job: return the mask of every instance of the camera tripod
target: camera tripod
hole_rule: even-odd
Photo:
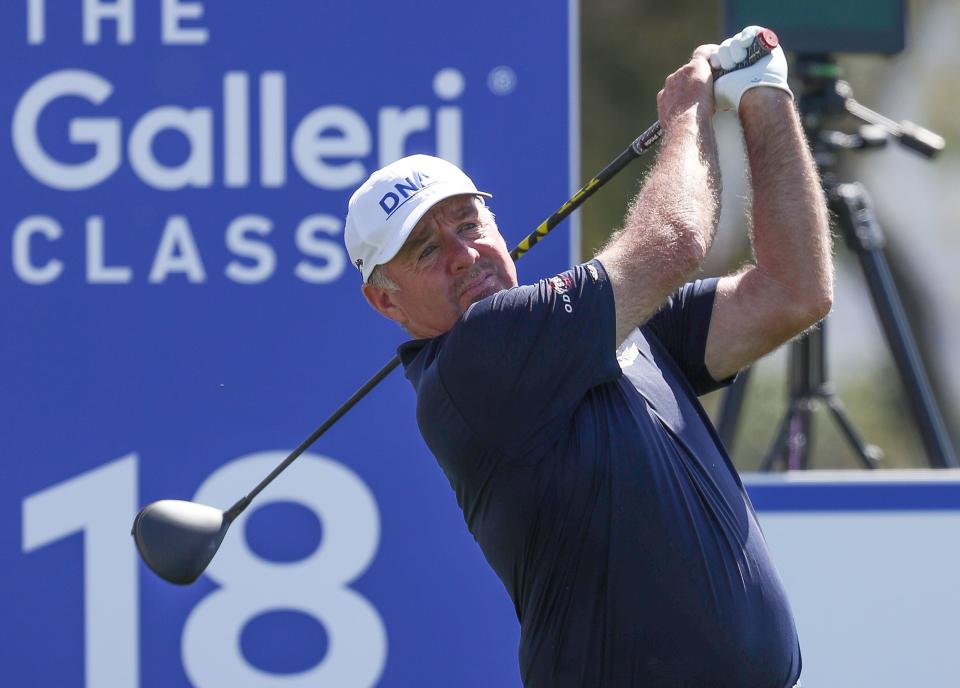
[[[959,466],[899,297],[884,252],[886,240],[865,188],[858,182],[839,182],[836,177],[837,152],[884,147],[891,137],[927,159],[934,157],[945,146],[942,137],[909,122],[896,123],[853,100],[851,87],[839,78],[839,69],[829,54],[800,54],[795,67],[802,78],[802,93],[798,105],[804,128],[822,179],[828,205],[847,246],[856,255],[864,274],[875,310],[909,400],[930,465],[938,468]],[[877,468],[882,457],[881,449],[867,443],[850,420],[827,375],[826,340],[827,319],[806,336],[790,344],[788,369],[789,381],[789,405],[760,469],[768,472],[780,460],[788,470],[809,469],[814,413],[825,406],[865,468]],[[743,371],[723,399],[717,429],[723,443],[731,452],[749,373]],[[856,135],[825,129],[827,118],[845,113],[865,123]]]

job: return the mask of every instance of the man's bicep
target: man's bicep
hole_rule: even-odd
[[[719,380],[729,377],[802,332],[810,323],[798,309],[788,290],[754,266],[743,271],[720,279],[716,289],[705,353],[705,364],[712,377]]]

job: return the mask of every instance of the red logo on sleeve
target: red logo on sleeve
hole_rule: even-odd
[[[552,288],[559,294],[563,294],[573,288],[574,284],[573,278],[568,274],[564,273],[549,279],[548,281]]]
[[[549,279],[548,283],[556,293],[560,301],[563,305],[565,312],[569,313],[573,313],[572,300],[568,292],[574,287],[574,279],[568,274],[561,274]]]

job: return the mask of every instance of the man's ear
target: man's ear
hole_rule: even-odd
[[[402,326],[405,326],[407,319],[405,312],[393,299],[393,292],[387,290],[379,287],[364,283],[362,286],[362,293],[369,304],[382,315],[396,322]]]

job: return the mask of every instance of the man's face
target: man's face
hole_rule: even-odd
[[[404,327],[413,337],[422,338],[437,336],[449,330],[469,305],[498,291],[518,285],[515,266],[490,212],[476,196],[463,195],[445,199],[432,208],[418,223],[396,256],[379,269],[400,288],[396,290],[387,290],[368,284],[363,285],[364,295],[375,309]]]

